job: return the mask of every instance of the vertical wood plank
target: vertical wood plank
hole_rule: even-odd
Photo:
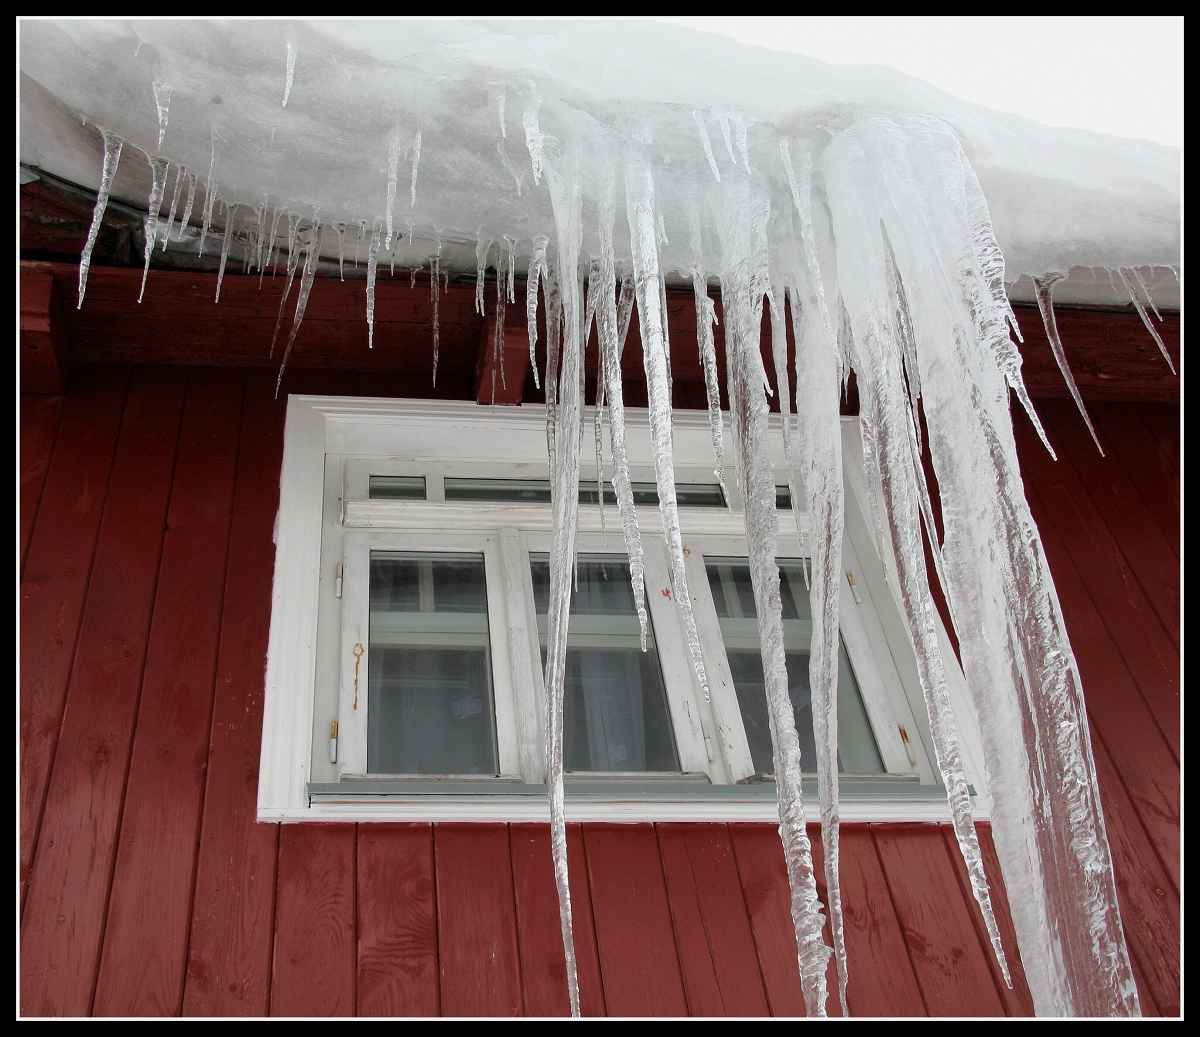
[[[87,1015],[90,1009],[110,881],[176,449],[186,378],[182,369],[144,367],[135,372],[130,383],[98,538],[58,745],[22,923],[22,1012],[35,1015]]]
[[[510,825],[510,835],[525,1014],[540,1017],[570,1015],[570,1008],[556,886],[554,878],[549,825],[532,823]],[[606,1015],[601,979],[582,827],[572,823],[567,829],[569,873],[577,970],[579,979],[581,1015],[586,1017]]]
[[[689,1006],[694,1015],[767,1016],[769,1009],[728,827],[723,824],[657,824],[657,828],[671,910]]]
[[[63,396],[22,393],[20,397],[20,541],[21,565],[23,569],[63,407]]]
[[[989,824],[977,824],[976,828],[993,908],[1012,982],[1012,989],[1007,987],[995,956],[990,949],[990,940],[982,914],[975,901],[967,870],[959,849],[952,824],[944,823],[941,827],[948,856],[954,866],[963,902],[971,909],[970,914],[998,993],[1009,1016],[1033,1016],[1034,1008],[1010,915],[1007,891],[1002,879]]]
[[[930,1015],[1002,1016],[1006,1014],[971,917],[971,906],[965,903],[938,824],[872,824],[871,830],[922,994]]]
[[[21,581],[20,620],[20,874],[22,901],[27,887],[30,863],[38,833],[48,778],[58,739],[69,674],[128,383],[128,368],[77,367],[70,394],[66,398]]]
[[[1174,404],[1158,404],[1142,403],[1134,406],[1151,432],[1167,460],[1178,475],[1180,471],[1181,408]]]
[[[189,377],[150,636],[94,1005],[96,1015],[176,1015],[181,1009],[200,816],[208,757],[211,711],[244,384],[244,371],[194,368]]]
[[[355,929],[356,865],[355,826],[350,824],[290,824],[280,826],[270,1010],[272,1016],[353,1016],[355,1009]]]
[[[507,825],[454,824],[436,824],[434,834],[437,898],[439,981],[443,1016],[515,1016],[523,1013],[513,880]]]
[[[673,930],[658,841],[653,826],[647,824],[588,824],[583,827],[600,963],[608,1014],[616,1016],[684,1016],[689,1011]]]
[[[247,373],[245,409],[240,433],[207,771],[183,1006],[184,1015],[259,1016],[268,1013],[278,825],[256,823],[257,785],[274,553],[272,535],[277,508],[286,400],[274,401],[274,372],[254,370]]]
[[[432,825],[426,824],[369,824],[358,825],[357,877],[358,947],[357,1015],[364,1016],[435,1016],[440,1014]]]

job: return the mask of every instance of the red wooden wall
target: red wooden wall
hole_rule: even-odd
[[[254,815],[284,404],[272,399],[274,371],[251,368],[76,364],[66,396],[21,397],[21,1012],[28,1015],[555,1014],[567,1008],[547,831],[538,825],[259,825]],[[1107,457],[1100,459],[1070,403],[1039,403],[1061,459],[1054,464],[1017,418],[1027,491],[1044,538],[1084,681],[1126,928],[1146,1014],[1179,1012],[1179,408],[1160,404],[1091,404]],[[802,1013],[781,851],[772,825],[574,825],[570,844],[583,1003],[589,1015]],[[1009,993],[998,980],[951,836],[938,825],[845,825],[843,859],[853,1015],[1004,1015],[1031,1010],[1022,981]],[[412,396],[409,376],[299,370],[285,376],[284,392]]]

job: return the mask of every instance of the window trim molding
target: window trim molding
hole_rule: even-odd
[[[338,803],[310,795],[319,605],[324,575],[332,587],[333,567],[323,575],[321,563],[327,487],[326,456],[410,456],[414,428],[435,433],[453,419],[485,421],[503,435],[532,436],[544,451],[544,410],[534,407],[484,409],[472,403],[289,395],[278,508],[273,539],[276,551],[266,672],[258,796],[258,821],[549,821],[548,804],[527,789],[519,794],[389,797],[343,795]],[[386,501],[386,514],[371,501],[342,502],[342,529],[356,531],[445,528],[452,516],[500,531],[500,562],[506,570],[521,564],[526,552],[526,531],[549,530],[549,508],[431,501]],[[730,792],[722,792],[611,796],[568,795],[567,816],[572,821],[778,821],[775,798],[764,791]],[[915,783],[911,792],[876,794],[845,781],[839,815],[846,821],[946,821],[950,815],[943,793]],[[939,621],[939,629],[970,777],[979,785],[978,742],[964,680]],[[687,509],[689,536],[745,536],[742,518],[727,509]],[[855,418],[843,418],[843,442],[847,447],[847,499],[868,515]],[[506,601],[508,652],[532,660],[537,644],[536,618],[513,613],[516,601]],[[708,434],[706,413],[677,412],[675,428]],[[641,508],[638,523],[645,534],[662,530],[657,508]],[[790,512],[780,512],[780,545],[796,542],[797,532]],[[526,781],[544,774],[544,764],[522,753],[521,772]],[[580,533],[600,532],[598,515],[581,508]],[[628,428],[630,441],[650,435],[632,411]],[[454,462],[495,463],[495,449],[488,457],[468,457],[472,442]],[[533,666],[533,700],[545,703],[539,669]],[[842,610],[858,617],[847,587],[842,587]],[[887,736],[875,730],[887,766],[897,747],[884,748]],[[987,819],[987,796],[975,800],[975,819]],[[894,595],[895,580],[873,592]],[[816,817],[816,804],[806,785],[805,800]],[[808,539],[807,518],[802,516],[800,539]],[[880,567],[894,572],[894,561],[888,556]],[[541,732],[540,708],[530,721]],[[742,504],[731,485],[734,509]]]

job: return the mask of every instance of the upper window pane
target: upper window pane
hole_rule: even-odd
[[[540,504],[550,504],[551,493],[549,480],[493,479],[448,478],[444,480],[445,500],[495,501]],[[719,484],[703,484],[677,483],[676,490],[678,505],[685,507],[725,507],[725,502]],[[635,505],[657,505],[659,501],[657,486],[652,482],[633,482],[631,486]],[[594,504],[598,502],[598,491],[594,481],[581,480],[579,488],[579,502]],[[610,483],[604,485],[604,500],[606,504],[616,504],[616,495]]]
[[[564,713],[564,769],[570,772],[679,772],[671,720],[652,630],[648,630],[648,651],[640,651],[639,621],[635,610],[628,562],[620,556],[580,555],[578,562],[578,590],[573,593],[568,633]],[[531,568],[544,665],[550,579],[548,555],[532,555]]]
[[[482,554],[372,553],[370,570],[370,648],[368,658],[368,772],[376,774],[498,774],[484,563]]]
[[[369,498],[374,499],[426,499],[426,484],[424,476],[369,476]]]
[[[756,611],[748,563],[743,559],[706,559],[706,569],[754,766],[759,774],[773,774],[774,768]],[[812,623],[801,561],[779,562],[785,652],[790,694],[801,751],[802,772],[815,773],[816,765],[809,672]],[[839,641],[838,723],[839,731],[839,770],[848,773],[882,773],[884,769],[845,648]]]

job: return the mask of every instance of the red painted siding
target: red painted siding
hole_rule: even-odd
[[[305,1015],[561,1014],[566,1011],[563,962],[546,829],[537,825],[258,825],[254,814],[284,403],[272,399],[274,372],[252,369],[80,366],[65,397],[22,400],[21,865],[21,1010],[24,1014]],[[1147,1015],[1179,1012],[1179,408],[1152,404],[1090,404],[1107,456],[1100,458],[1069,402],[1038,402],[1060,461],[1052,463],[1021,416],[1017,428],[1027,490],[1047,551],[1083,677],[1127,934]],[[574,825],[568,834],[584,1014],[802,1014],[782,855],[773,825]],[[999,980],[952,841],[939,825],[844,825],[842,860],[853,1015],[1028,1014],[1031,1004],[1018,966],[1012,993]],[[307,371],[288,374],[283,391],[386,395],[425,394],[400,375]],[[1012,933],[1001,889],[1000,920],[1011,955]],[[990,873],[997,874],[987,826],[980,825]]]

